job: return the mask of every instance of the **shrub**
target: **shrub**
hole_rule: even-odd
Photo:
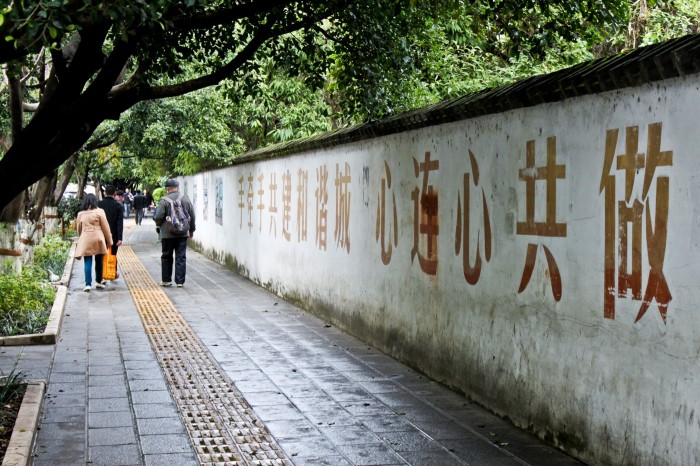
[[[162,187],[160,187],[153,190],[152,195],[155,203],[157,204],[162,197],[167,194],[167,190]]]
[[[70,242],[63,240],[60,235],[48,235],[42,239],[41,243],[34,249],[34,267],[38,269],[36,273],[44,276],[44,279],[51,280],[53,276],[61,276],[68,258],[70,246]]]
[[[5,271],[0,273],[0,336],[37,333],[43,331],[47,322],[55,296],[55,290],[36,273],[36,268],[29,268],[19,274]]]
[[[69,223],[76,218],[80,207],[81,199],[77,198],[64,198],[59,202],[58,209],[58,215],[62,218],[65,223]]]

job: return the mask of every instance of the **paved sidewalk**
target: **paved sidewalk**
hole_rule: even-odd
[[[572,465],[581,463],[544,445],[531,436],[352,337],[289,304],[221,266],[189,250],[187,280],[183,289],[171,288],[163,290],[240,393],[294,465],[555,465]],[[75,262],[62,330],[51,362],[51,347],[0,348],[0,370],[13,365],[28,370],[32,378],[49,380],[33,465],[107,464],[112,465],[197,465],[198,459],[167,384],[124,278],[120,278],[106,291],[82,292],[82,262]],[[155,281],[160,281],[160,250],[152,221],[146,219],[141,227],[127,220],[131,232],[127,242]]]

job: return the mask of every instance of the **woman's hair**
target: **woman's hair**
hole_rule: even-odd
[[[80,207],[80,211],[93,209],[97,208],[97,199],[95,195],[93,194],[86,194],[84,197]]]

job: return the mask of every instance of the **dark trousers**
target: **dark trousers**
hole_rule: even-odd
[[[175,254],[175,280],[176,284],[184,284],[186,273],[186,263],[187,237],[179,237],[175,238],[162,238],[162,254],[161,258],[162,274],[162,282],[172,282],[173,260],[173,251]]]
[[[139,225],[141,225],[144,215],[144,209],[142,208],[138,208],[136,209],[135,210],[136,220],[136,224]]]

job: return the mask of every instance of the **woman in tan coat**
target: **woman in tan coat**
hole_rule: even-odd
[[[107,248],[112,246],[112,238],[108,222],[104,211],[97,207],[97,197],[93,194],[86,194],[81,205],[81,211],[77,214],[76,225],[79,236],[75,253],[76,258],[84,257],[84,262],[85,286],[83,291],[89,292],[92,284],[92,270],[93,256],[95,256],[96,274],[96,288],[104,288],[102,281],[102,258],[107,252]]]

